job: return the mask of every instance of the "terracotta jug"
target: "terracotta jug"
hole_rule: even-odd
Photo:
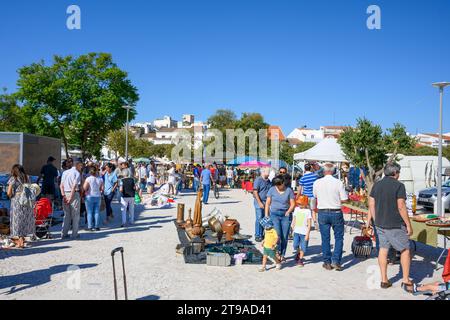
[[[222,226],[223,231],[226,236],[226,241],[232,241],[233,239],[233,235],[237,234],[239,232],[240,226],[239,222],[237,220],[233,219],[226,219]]]

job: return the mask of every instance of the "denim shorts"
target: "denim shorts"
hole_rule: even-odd
[[[294,251],[297,251],[299,248],[305,255],[308,246],[308,242],[306,239],[306,235],[301,234],[297,233],[294,233],[293,241]]]
[[[409,238],[406,227],[402,226],[401,228],[391,229],[387,229],[376,227],[376,230],[379,241],[379,247],[385,249],[389,249],[392,247],[397,251],[401,252],[407,249],[410,249],[410,243]]]

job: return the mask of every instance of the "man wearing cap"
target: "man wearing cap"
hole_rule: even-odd
[[[317,201],[318,217],[319,229],[321,234],[322,244],[323,266],[326,270],[330,270],[334,269],[338,271],[342,271],[341,263],[343,251],[344,233],[344,218],[341,208],[343,203],[347,201],[348,197],[343,184],[340,180],[333,177],[335,166],[331,163],[326,163],[323,167],[324,177],[315,181],[313,185],[313,194]],[[331,254],[330,239],[330,231],[333,227],[335,241],[334,252]]]
[[[56,179],[58,176],[58,172],[57,168],[53,164],[56,159],[54,157],[50,156],[47,161],[47,164],[41,168],[40,175],[36,183],[39,184],[40,180],[43,179],[42,186],[42,195],[50,200],[54,200],[56,192]]]
[[[270,179],[269,181],[270,168],[262,168],[260,177],[256,178],[253,185],[253,189],[254,205],[256,214],[255,225],[255,241],[260,243],[263,239],[264,235],[264,230],[260,223],[263,218],[265,214],[264,209],[265,211],[265,205],[267,198],[267,194],[272,186]]]
[[[81,197],[80,196],[81,172],[83,168],[83,163],[78,159],[73,162],[74,166],[70,169],[63,172],[60,189],[63,197],[63,203],[64,217],[62,229],[62,238],[68,238],[68,233],[71,228],[72,230],[72,238],[74,239],[79,237],[78,233],[80,216]]]

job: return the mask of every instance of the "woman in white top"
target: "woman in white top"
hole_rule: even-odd
[[[174,195],[175,193],[175,186],[177,182],[176,175],[175,165],[173,163],[170,168],[167,173],[168,173],[169,195]]]
[[[92,231],[100,231],[100,212],[101,198],[104,188],[103,180],[97,174],[97,170],[94,166],[89,171],[89,177],[85,181],[83,187],[86,196],[85,201],[88,219],[88,229]]]

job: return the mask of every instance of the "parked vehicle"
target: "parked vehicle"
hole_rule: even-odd
[[[430,188],[419,191],[418,202],[416,202],[420,205],[424,206],[425,208],[429,208],[433,209],[434,207],[434,203],[436,202],[437,198],[437,187],[432,187],[434,188]],[[442,198],[443,206],[446,210],[450,210],[450,179],[443,184],[442,189]]]

